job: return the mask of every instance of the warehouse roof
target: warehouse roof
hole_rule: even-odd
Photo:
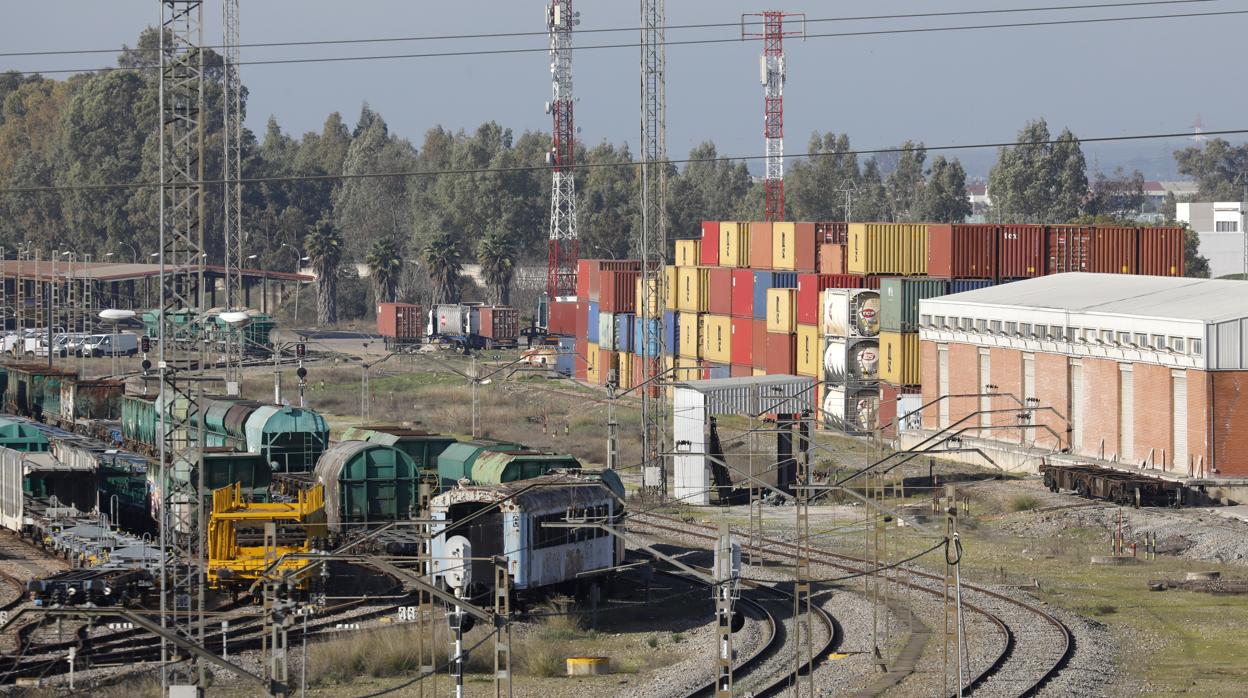
[[[0,275],[6,278],[21,276],[25,278],[45,280],[55,278],[93,279],[99,281],[119,281],[160,276],[160,264],[141,263],[81,262],[70,263],[64,260],[54,263],[50,260],[0,260]],[[244,269],[240,271],[246,277],[264,277],[286,281],[297,281],[310,282],[316,279],[311,275],[253,269]],[[212,274],[224,274],[224,267],[217,265],[204,265],[204,272]]]
[[[1248,284],[1242,281],[1111,274],[1064,273],[1031,279],[940,297],[939,301],[984,305],[1047,309],[1079,313],[1096,313],[1141,317],[1218,322],[1248,317]]]

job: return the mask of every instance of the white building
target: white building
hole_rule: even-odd
[[[1244,272],[1244,217],[1248,210],[1248,204],[1237,202],[1195,202],[1176,204],[1176,220],[1187,223],[1200,237],[1199,253],[1209,259],[1211,276],[1215,278],[1226,275]]]

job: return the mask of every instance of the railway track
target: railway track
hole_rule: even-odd
[[[965,677],[964,690],[968,695],[997,696],[1033,696],[1066,665],[1075,650],[1073,636],[1064,623],[1043,608],[978,585],[963,582],[963,608],[992,624],[1001,636],[1000,651],[994,652],[985,665]],[[638,526],[707,541],[718,541],[718,529],[671,517],[647,513],[629,515],[630,528]],[[863,559],[814,548],[810,552],[811,562],[857,574],[869,571],[874,563]],[[912,581],[898,580],[899,584],[920,593],[943,598],[943,576],[907,566],[906,572]],[[796,546],[788,541],[764,537],[760,547],[744,546],[765,555],[794,551]]]

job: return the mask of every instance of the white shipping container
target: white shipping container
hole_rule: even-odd
[[[824,335],[830,337],[877,337],[880,330],[880,297],[878,291],[858,289],[828,289],[823,292],[821,320],[821,330]]]
[[[879,381],[879,348],[878,341],[873,339],[849,339],[833,338],[828,340],[823,360],[825,381],[837,385],[875,381]]]
[[[847,390],[843,388],[829,387],[824,398],[821,417],[825,425],[829,428],[852,434],[868,433],[879,429],[879,390],[863,388]]]

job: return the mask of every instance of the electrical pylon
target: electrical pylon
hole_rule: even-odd
[[[202,0],[160,0],[161,11],[159,104],[160,108],[159,160],[161,188],[159,208],[160,311],[158,361],[160,388],[158,407],[161,435],[159,452],[161,515],[161,626],[203,645],[204,567],[203,477],[202,458],[203,428],[198,428],[200,384],[190,374],[202,369],[204,355],[198,315],[203,311],[204,187],[204,141],[203,11]],[[204,682],[202,662],[197,675],[175,675],[170,643],[162,642],[162,685]],[[174,477],[175,464],[180,476]]]
[[[553,119],[552,145],[547,157],[547,164],[552,167],[552,188],[548,256],[547,292],[550,300],[575,296],[578,253],[575,192],[573,172],[575,133],[573,114],[574,102],[572,76],[572,32],[579,19],[572,9],[572,0],[553,0],[547,7],[552,79],[552,99],[547,108]]]
[[[764,49],[760,64],[760,80],[764,88],[764,130],[766,165],[764,181],[765,203],[764,219],[768,221],[779,221],[784,219],[784,207],[783,90],[787,75],[783,39],[787,37],[805,37],[805,15],[801,13],[788,13],[777,11],[767,11],[762,13],[746,14],[742,16],[742,39],[763,39]],[[761,17],[765,30],[760,33],[745,30],[747,17]],[[789,17],[801,18],[802,31],[784,32],[784,21]]]
[[[243,130],[242,85],[239,70],[240,55],[239,0],[223,0],[224,62],[223,89],[223,147],[223,200],[225,307],[232,310],[243,307],[242,269],[243,261],[243,237],[241,175],[242,134]],[[242,331],[232,328],[225,329],[225,359],[227,387],[238,388],[244,351]]]
[[[640,316],[657,319],[653,326],[643,318],[641,331],[652,336],[644,338],[641,349],[643,372],[640,382],[652,379],[664,371],[663,360],[666,350],[662,325],[664,319],[666,275],[664,270],[667,254],[667,160],[665,136],[665,0],[641,0],[641,28],[640,105],[642,150],[641,195],[642,225],[639,255],[642,261],[642,297],[638,299]],[[666,497],[667,481],[664,465],[666,404],[666,390],[655,381],[642,390],[643,455],[642,490]]]

